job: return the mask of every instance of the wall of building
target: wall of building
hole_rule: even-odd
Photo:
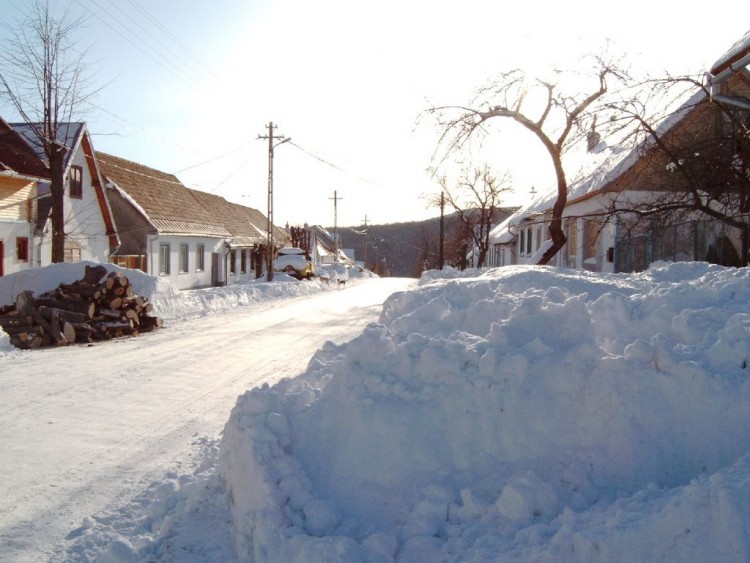
[[[82,150],[78,150],[71,161],[71,165],[81,167],[83,188],[81,198],[70,197],[70,186],[69,177],[66,183],[66,195],[64,202],[66,241],[66,249],[70,249],[69,254],[66,250],[66,260],[76,261],[76,257],[81,261],[108,262],[110,252],[109,239],[100,204],[94,189],[88,163]]]
[[[226,251],[222,239],[214,237],[202,237],[174,235],[170,236],[159,235],[149,237],[148,248],[147,273],[167,279],[178,289],[192,289],[202,287],[208,287],[212,285],[212,274],[213,254],[219,254],[219,281],[222,285],[226,281],[223,270],[223,260]],[[186,265],[183,248],[186,248]],[[199,251],[202,244],[202,252]]]
[[[2,245],[0,256],[0,272],[5,275],[34,267],[34,258],[32,201],[36,193],[36,183],[16,178],[0,176],[0,241]]]

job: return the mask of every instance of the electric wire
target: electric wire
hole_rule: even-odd
[[[181,76],[170,67],[169,61],[165,64],[153,55],[149,51],[122,32],[119,27],[114,25],[106,20],[100,13],[102,12],[110,16],[113,20],[117,21],[107,10],[100,5],[96,9],[92,9],[83,4],[82,0],[75,0],[75,2],[89,14],[97,19],[116,33],[127,42],[140,51],[147,57],[172,75],[184,85],[192,88],[199,84],[196,82],[191,83],[182,76]],[[121,26],[124,28],[131,32],[127,26]]]
[[[134,25],[136,29],[146,35],[149,40],[154,43],[149,44],[149,41],[138,33],[125,26],[135,38],[142,42],[154,53],[158,56],[181,72],[196,85],[200,85],[200,80],[190,74],[186,68],[179,64],[175,64],[175,60],[180,61],[179,56],[156,35],[144,26],[118,4],[112,0],[108,0],[109,4],[118,11]],[[174,59],[170,60],[165,54],[163,50],[166,50]],[[122,21],[119,17],[114,19],[122,26]],[[97,7],[101,9],[101,2]],[[162,49],[156,48],[154,44]]]
[[[366,183],[379,187],[383,187],[381,183],[371,180],[339,166],[302,147],[293,141],[289,141],[289,144],[293,146],[305,154],[328,166],[352,176]]]
[[[134,6],[139,11],[174,43],[179,47],[210,76],[212,76],[212,71],[207,67],[199,56],[160,22],[153,16],[136,0],[128,0],[130,4]]]

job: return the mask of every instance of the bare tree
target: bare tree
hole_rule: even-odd
[[[488,166],[484,164],[482,168],[463,169],[458,179],[454,183],[444,175],[437,178],[445,197],[445,201],[454,209],[458,221],[467,228],[463,231],[469,235],[477,254],[477,267],[483,267],[490,245],[489,236],[498,214],[503,193],[511,190],[509,173],[500,178],[494,175]]]
[[[58,17],[52,11],[48,2],[39,0],[23,14],[15,27],[10,27],[10,36],[0,52],[0,94],[10,102],[24,121],[31,127],[46,157],[50,172],[52,239],[52,262],[64,262],[65,233],[64,202],[67,123],[72,121],[92,94],[86,74],[87,67],[83,52],[78,52],[74,38],[75,33],[85,22],[81,19],[70,18],[67,11]]]
[[[443,131],[438,144],[449,153],[462,150],[471,138],[487,133],[486,124],[495,118],[503,118],[513,121],[529,132],[541,143],[551,159],[557,182],[557,197],[553,207],[549,229],[551,244],[540,260],[539,264],[547,264],[566,243],[562,222],[562,215],[567,202],[568,184],[563,163],[563,156],[566,150],[590,131],[597,113],[607,110],[600,102],[608,90],[608,80],[616,80],[624,84],[629,81],[629,76],[613,62],[607,61],[600,57],[594,57],[594,64],[587,77],[593,80],[593,85],[587,86],[587,92],[578,92],[583,76],[577,75],[578,80],[567,83],[561,79],[564,73],[557,71],[557,80],[530,79],[523,70],[517,69],[502,73],[499,78],[486,87],[479,90],[470,107],[450,106],[432,108],[428,111],[438,117],[438,125]],[[566,84],[566,92],[561,84]]]
[[[742,264],[748,263],[748,224],[750,213],[750,88],[739,74],[733,84],[736,95],[713,98],[702,80],[695,77],[669,77],[651,82],[648,95],[638,101],[621,102],[610,105],[622,123],[629,121],[637,125],[632,129],[640,136],[638,165],[621,183],[620,194],[614,198],[607,212],[630,216],[627,228],[634,233],[640,230],[663,231],[697,218],[713,220],[740,232]],[[666,111],[654,112],[647,107],[654,97],[662,101],[680,96],[685,101],[677,107],[666,105]],[[640,186],[648,186],[649,194],[646,198],[634,196],[624,188],[636,189]],[[732,99],[740,101],[733,105]]]

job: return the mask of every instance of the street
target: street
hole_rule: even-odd
[[[218,437],[238,396],[249,388],[302,373],[314,352],[327,341],[342,343],[357,335],[367,324],[377,321],[383,301],[395,291],[407,288],[415,280],[388,278],[359,281],[340,290],[330,290],[311,297],[257,303],[234,311],[183,322],[146,335],[86,346],[50,349],[0,356],[0,531],[0,561],[46,561],[57,546],[86,517],[127,500],[159,475],[163,469],[190,457],[190,446],[198,437]]]

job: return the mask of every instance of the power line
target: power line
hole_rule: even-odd
[[[294,142],[290,142],[290,144],[305,154],[335,169],[350,175],[362,181],[372,185],[382,187],[380,183],[361,176],[349,170],[343,168],[323,158],[300,146]]]
[[[157,36],[135,19],[132,15],[113,0],[108,0],[109,4],[115,8],[134,25],[136,29],[144,33],[152,42],[166,50],[180,63],[182,62],[178,54],[177,54]],[[131,31],[134,36],[145,43],[152,51],[166,62],[176,68],[197,85],[200,84],[199,80],[191,75],[181,64],[175,64],[175,60],[169,60],[161,49],[155,48],[151,45],[135,32]],[[122,22],[119,19],[115,21]]]
[[[212,75],[212,71],[206,66],[197,54],[193,51],[167,28],[163,25],[154,17],[136,0],[129,0],[130,4],[134,6],[138,10],[173,42],[179,47],[209,75]]]
[[[173,172],[175,174],[196,168],[204,165],[212,163],[224,157],[239,151],[247,148],[251,146],[250,144],[243,144],[228,151],[214,157],[210,159],[187,167]],[[250,162],[248,161],[252,159],[246,159],[245,163]]]
[[[119,35],[125,40],[140,51],[155,63],[164,69],[185,85],[189,87],[193,87],[200,84],[189,77],[194,83],[190,83],[167,65],[173,64],[168,61],[166,65],[156,58],[142,46],[138,43],[134,41],[124,33],[120,29],[103,18],[99,13],[102,12],[109,16],[112,20],[117,21],[115,17],[99,4],[95,11],[84,5],[81,0],[75,0],[77,4],[83,8],[88,13],[96,18]],[[122,27],[137,37],[127,26],[123,25]]]

